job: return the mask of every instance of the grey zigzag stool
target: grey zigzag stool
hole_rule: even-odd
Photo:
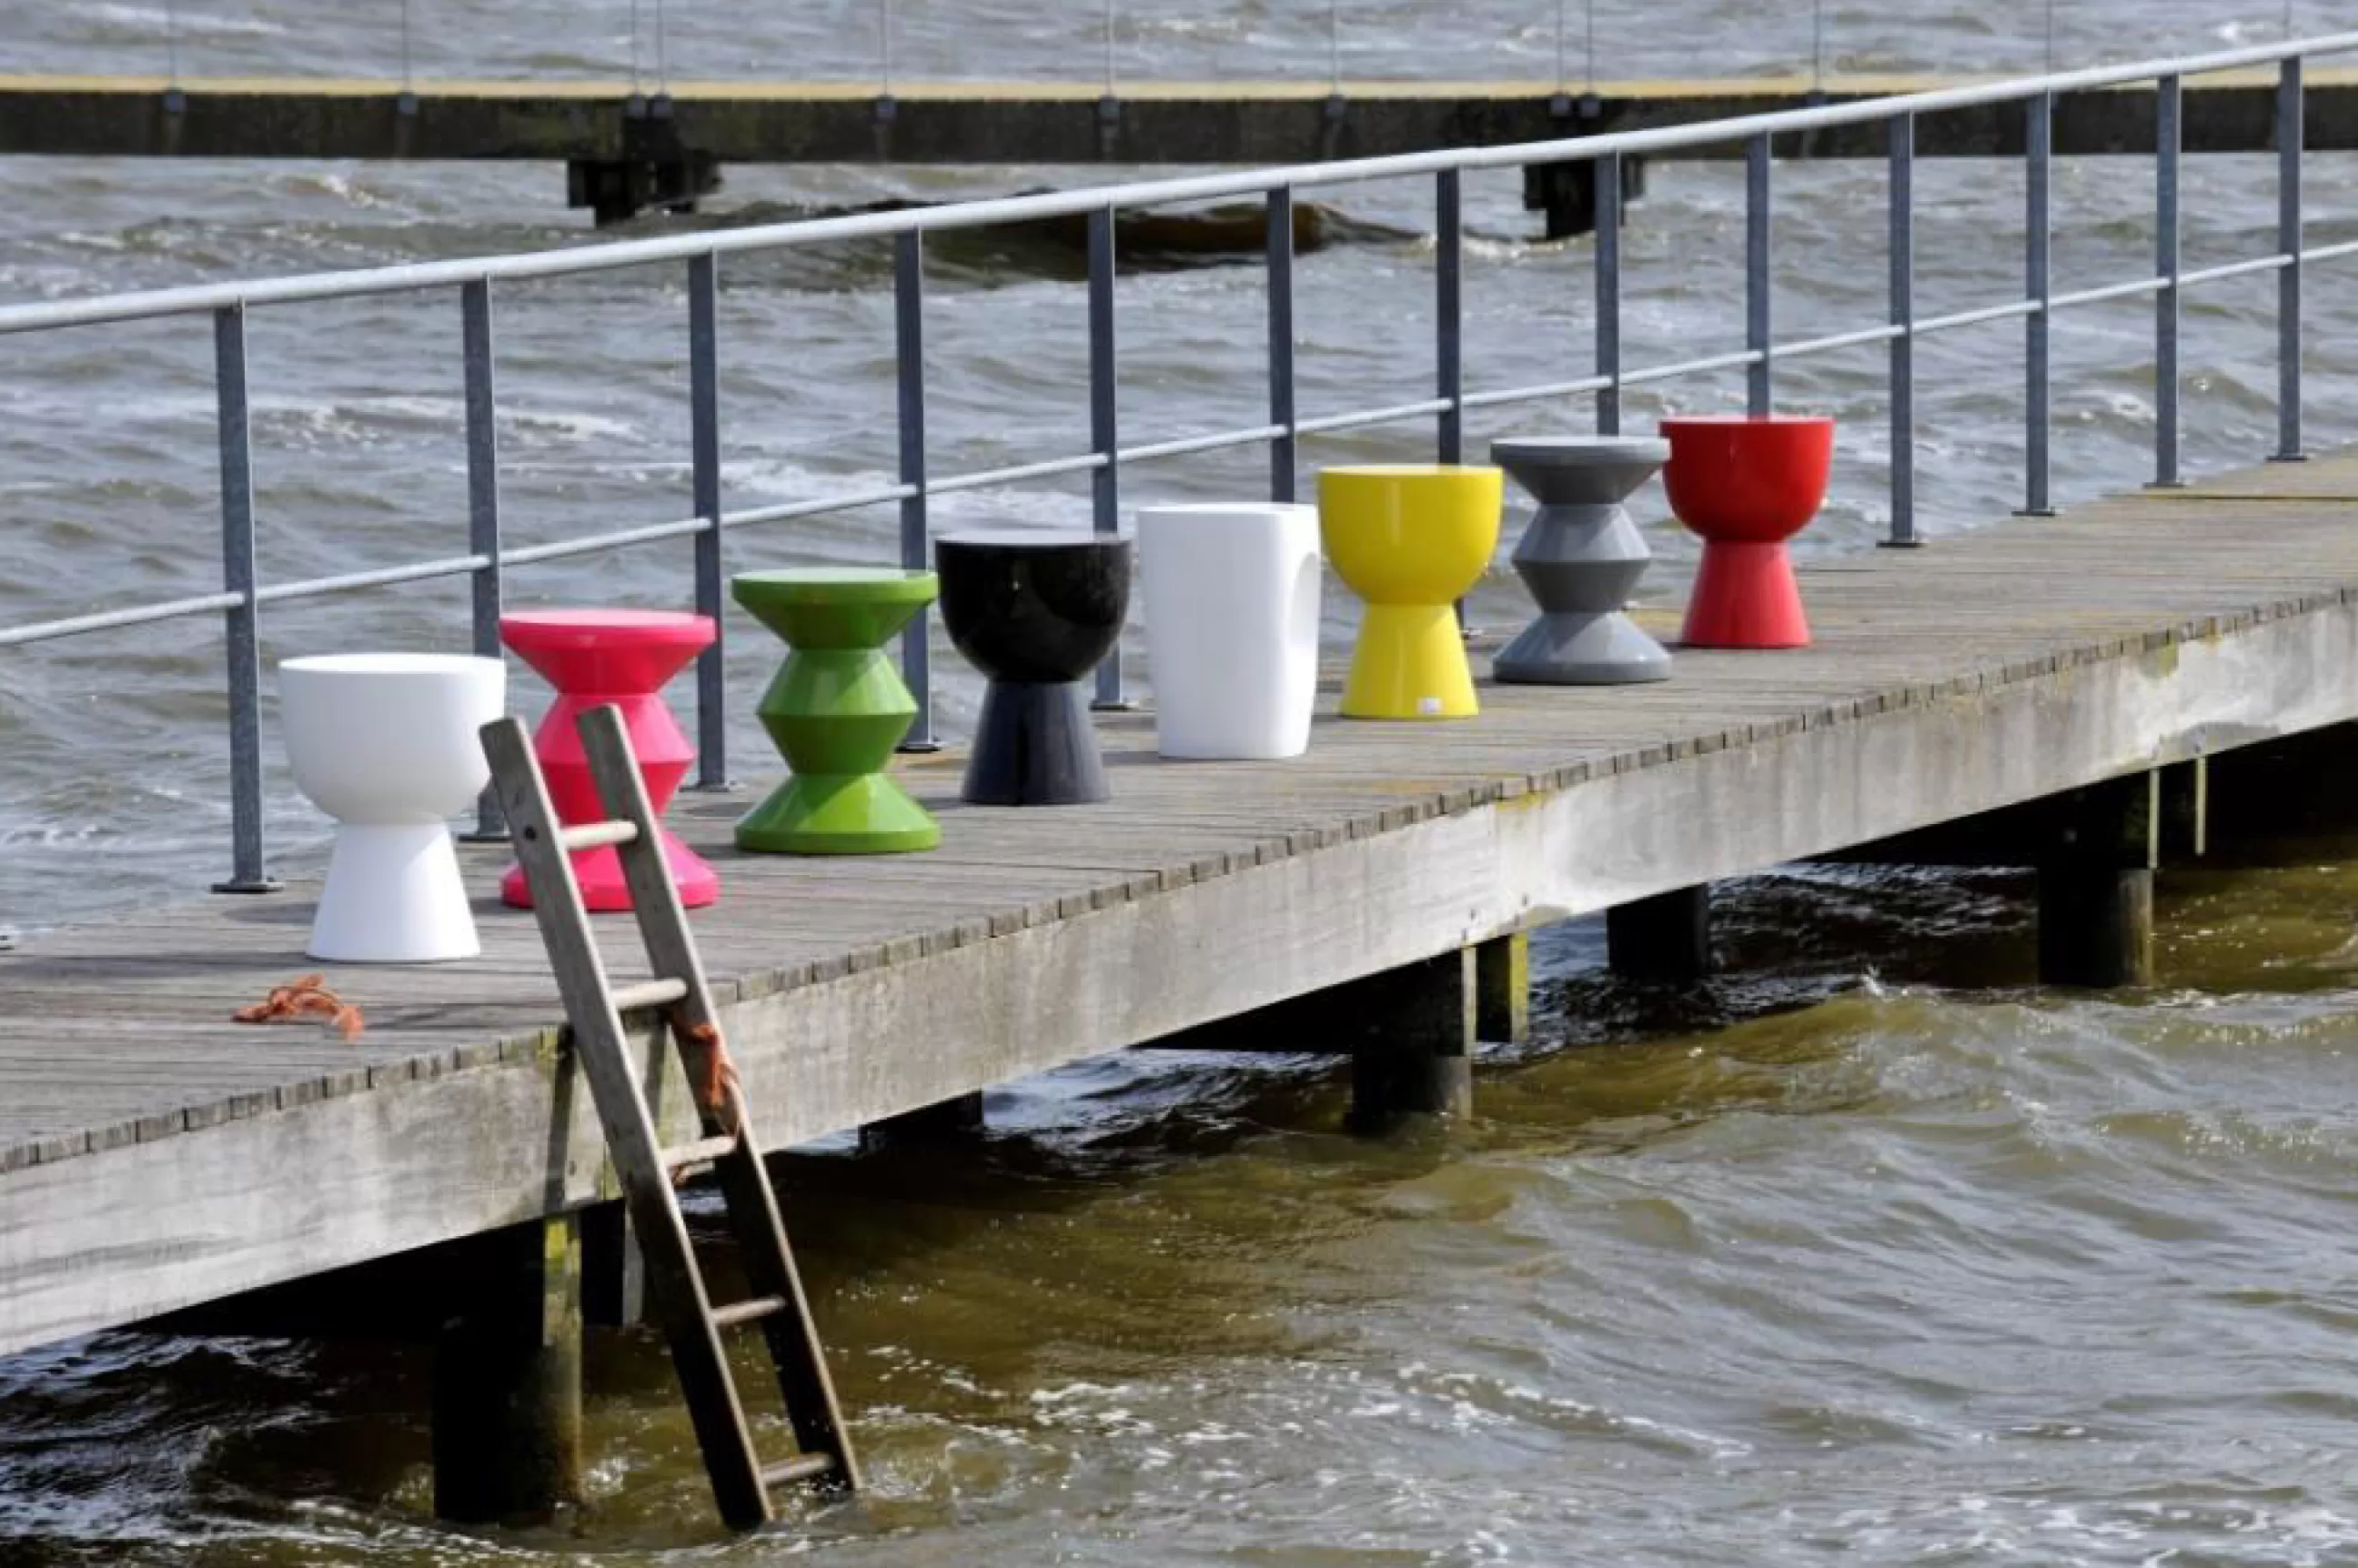
[[[1650,550],[1622,504],[1669,460],[1669,444],[1659,439],[1592,437],[1514,438],[1493,443],[1490,457],[1540,503],[1511,558],[1542,613],[1494,658],[1494,675],[1501,683],[1587,685],[1633,684],[1666,679],[1671,672],[1670,655],[1622,613],[1629,595],[1651,561]]]

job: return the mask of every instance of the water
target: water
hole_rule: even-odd
[[[387,1563],[1036,1561],[1079,1563],[2321,1563],[2358,1561],[2351,1328],[2353,845],[2305,845],[2300,871],[2175,872],[2164,884],[2162,988],[2104,1000],[2028,989],[2027,887],[2006,876],[1782,874],[1730,897],[1727,978],[1671,997],[1609,981],[1593,924],[1542,936],[1540,1040],[1485,1062],[1473,1125],[1378,1146],[1337,1134],[1342,1083],[1315,1061],[1109,1060],[993,1096],[991,1140],[951,1157],[797,1161],[789,1192],[875,1492],[752,1541],[719,1538],[659,1346],[634,1335],[593,1346],[593,1505],[556,1530],[471,1535],[428,1519],[422,1356],[395,1348],[107,1336],[0,1362],[0,1563]],[[557,169],[0,162],[0,299],[578,243]],[[226,866],[218,632],[197,622],[9,654],[0,729],[0,917],[25,925],[190,892]],[[209,589],[217,571],[208,334],[189,321],[13,340],[0,391],[0,621]],[[455,300],[411,297],[258,314],[252,350],[265,581],[458,552],[465,520]],[[502,298],[503,481],[515,543],[686,514],[685,305],[676,271],[521,287]],[[887,256],[871,246],[730,262],[722,303],[726,482],[731,506],[866,488],[892,473]],[[1084,321],[1072,253],[1001,235],[936,243],[928,323],[936,471],[1033,460],[1086,446]],[[1430,189],[1401,183],[1332,194],[1359,230],[1298,269],[1303,415],[1423,397],[1432,378]],[[1120,289],[1126,442],[1258,422],[1263,300],[1255,267],[1130,270]],[[1732,168],[1660,167],[1626,236],[1631,366],[1739,347],[1741,189]],[[1467,379],[1478,390],[1587,372],[1589,247],[1532,243],[1511,177],[1468,183]],[[2018,503],[2020,331],[2010,324],[1927,341],[1920,353],[1920,495],[1928,535],[1983,524]],[[1882,170],[1858,164],[1778,169],[1779,335],[1811,337],[1882,319]],[[2069,500],[2145,479],[2154,424],[2150,307],[2137,302],[2071,314],[2057,323],[2057,492]],[[410,13],[420,75],[626,72],[633,7],[441,0]],[[1388,1],[1343,8],[1347,74],[1531,76],[1554,70],[1552,6]],[[2253,461],[2274,437],[2273,288],[2255,277],[2187,300],[2189,466]],[[1323,75],[1326,8],[1184,0],[1117,17],[1120,76]],[[189,72],[396,70],[400,6],[178,5],[178,63]],[[876,10],[671,5],[659,68],[680,77],[872,73]],[[2018,170],[1932,163],[1919,171],[1921,313],[2012,299],[2021,278]],[[903,76],[1101,72],[1095,11],[902,3],[893,46]],[[1603,75],[1807,68],[1811,22],[1714,0],[1599,9]],[[1827,56],[1843,69],[2022,69],[2045,58],[2044,6],[1829,8]],[[1881,531],[1887,413],[1879,349],[1780,366],[1779,401],[1842,419],[1838,493],[1805,548],[1857,551]],[[2149,165],[2089,161],[2059,171],[2058,289],[2117,281],[2150,265]],[[734,171],[711,221],[1098,178],[1083,171]],[[9,70],[164,69],[164,7],[0,4]],[[2277,7],[2086,0],[2056,8],[2061,59],[2125,58],[2272,37]],[[463,646],[463,584],[270,610],[265,658],[357,644]],[[2190,267],[2271,251],[2275,200],[2265,159],[2193,161],[2185,193]],[[517,602],[687,596],[685,544],[517,573]],[[2312,437],[2347,438],[2358,313],[2338,271],[2310,283]],[[871,510],[738,536],[731,567],[890,557],[892,517]],[[1254,450],[1129,472],[1130,503],[1255,491],[1264,460]],[[1083,516],[1085,492],[1058,485],[943,498],[938,523]],[[269,821],[279,864],[316,866],[324,826],[273,772]],[[1304,441],[1304,465],[1429,452],[1429,427]],[[1727,376],[1633,392],[1628,425],[1741,397]],[[2350,165],[2312,164],[2312,236],[2352,238]],[[1468,441],[1585,425],[1586,409],[1540,406],[1468,419]],[[1657,520],[1655,601],[1681,592],[1692,551]],[[772,653],[737,624],[730,676],[741,706]],[[1521,596],[1501,571],[1476,597],[1478,618],[1514,619]],[[974,694],[944,660],[943,727],[962,728]],[[657,70],[653,0],[641,3],[640,68]],[[736,755],[766,754],[741,709]]]
[[[2012,877],[1762,878],[1728,901],[1729,978],[1689,997],[1634,991],[1601,977],[1594,927],[1564,927],[1543,939],[1541,1044],[1484,1063],[1471,1126],[1376,1146],[1338,1134],[1339,1079],[1303,1061],[1243,1071],[1203,1062],[1105,1066],[994,1101],[993,1140],[953,1157],[799,1161],[787,1178],[821,1313],[875,1487],[863,1504],[805,1514],[751,1541],[719,1537],[658,1344],[644,1335],[594,1343],[591,1509],[561,1530],[461,1534],[426,1520],[424,1357],[415,1352],[111,1336],[0,1364],[0,1561],[157,1563],[568,1563],[1051,1562],[1064,1563],[1813,1563],[2338,1564],[2358,1551],[2358,1504],[2349,1478],[2351,1093],[2358,1085],[2347,871],[2176,875],[2164,900],[2164,989],[2109,1001],[2029,990],[2026,886]]]

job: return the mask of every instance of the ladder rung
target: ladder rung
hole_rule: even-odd
[[[817,1478],[832,1473],[838,1467],[836,1455],[826,1453],[809,1453],[764,1467],[759,1475],[764,1487],[773,1488]]]
[[[682,979],[667,978],[654,979],[616,988],[611,994],[611,1001],[618,1014],[670,1005],[684,1000],[687,993],[687,984]]]
[[[731,1134],[702,1140],[662,1152],[660,1158],[666,1170],[675,1171],[708,1164],[736,1152],[739,1140]]]
[[[638,830],[634,823],[618,819],[561,827],[557,835],[561,847],[569,852],[632,843],[638,838]]]
[[[716,1327],[726,1328],[761,1320],[784,1310],[786,1303],[783,1297],[772,1295],[754,1298],[712,1309],[712,1320]]]

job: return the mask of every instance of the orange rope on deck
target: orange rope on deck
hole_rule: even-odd
[[[261,1023],[318,1016],[336,1028],[346,1041],[357,1040],[366,1025],[360,1009],[348,1003],[324,984],[323,975],[314,973],[272,989],[262,1002],[238,1010],[233,1016],[234,1022]]]

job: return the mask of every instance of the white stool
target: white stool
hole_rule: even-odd
[[[1278,759],[1300,755],[1307,747],[1315,692],[1322,580],[1318,514],[1314,506],[1276,503],[1168,505],[1141,510],[1138,519],[1144,611],[1160,750],[1165,757],[1190,759]]]
[[[422,962],[473,957],[481,950],[447,822],[471,805],[490,775],[477,731],[504,709],[505,670],[499,660],[460,655],[362,654],[289,659],[279,664],[281,719],[297,786],[340,826],[307,952],[315,958],[355,962]]]

